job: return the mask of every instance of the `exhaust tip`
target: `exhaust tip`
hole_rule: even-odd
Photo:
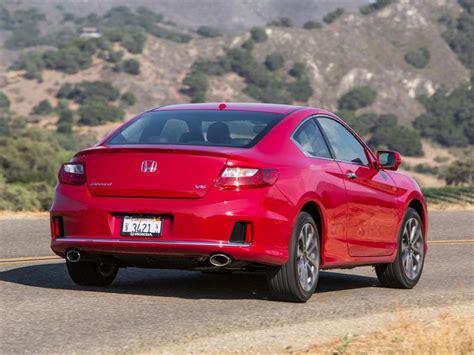
[[[211,256],[209,260],[212,265],[216,267],[224,267],[228,265],[232,262],[232,259],[228,256],[224,254],[215,254]]]
[[[75,250],[69,250],[66,255],[66,259],[70,262],[75,263],[75,262],[79,262],[81,258],[81,255],[79,251]]]

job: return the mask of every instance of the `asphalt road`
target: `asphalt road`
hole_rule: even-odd
[[[300,349],[319,341],[347,334],[360,334],[381,328],[389,321],[401,315],[414,319],[438,312],[453,311],[465,314],[474,310],[474,243],[444,244],[435,242],[430,246],[421,282],[412,290],[387,289],[380,286],[372,269],[368,267],[322,273],[316,294],[305,304],[293,304],[269,301],[264,276],[259,274],[206,275],[196,272],[129,269],[121,270],[112,287],[87,289],[76,286],[69,279],[62,261],[11,262],[11,258],[53,255],[49,249],[49,223],[46,217],[0,218],[0,353],[5,354],[23,353],[172,352],[192,351],[197,352],[246,351],[250,350],[269,351]],[[474,211],[430,212],[429,241],[474,240]]]

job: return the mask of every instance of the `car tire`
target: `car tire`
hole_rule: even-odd
[[[306,302],[312,295],[315,291],[319,277],[320,251],[320,241],[317,227],[311,215],[305,212],[301,212],[298,217],[293,230],[289,247],[289,256],[287,264],[277,267],[269,267],[267,270],[267,279],[272,299],[284,301],[297,302]]]
[[[398,239],[397,256],[393,263],[376,265],[375,268],[377,276],[383,286],[392,288],[411,289],[418,283],[422,273],[424,263],[425,249],[423,223],[417,211],[409,207],[406,213],[399,234]],[[414,227],[416,232],[412,232]]]
[[[118,272],[118,264],[102,264],[95,262],[71,262],[67,260],[66,261],[67,268],[69,275],[75,284],[83,286],[106,286],[111,284],[114,280]]]

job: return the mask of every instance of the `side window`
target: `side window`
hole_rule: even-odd
[[[368,165],[368,161],[365,150],[361,143],[355,138],[351,132],[338,122],[332,119],[320,117],[318,121],[327,137],[335,155],[336,159],[348,162],[351,162],[359,164]]]
[[[320,131],[313,119],[307,121],[294,133],[293,138],[300,146],[304,151],[315,157],[331,158],[328,148]]]

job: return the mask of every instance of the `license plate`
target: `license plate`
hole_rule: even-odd
[[[125,216],[122,225],[121,236],[144,237],[156,237],[161,235],[162,226],[162,222],[161,218],[152,218]]]

